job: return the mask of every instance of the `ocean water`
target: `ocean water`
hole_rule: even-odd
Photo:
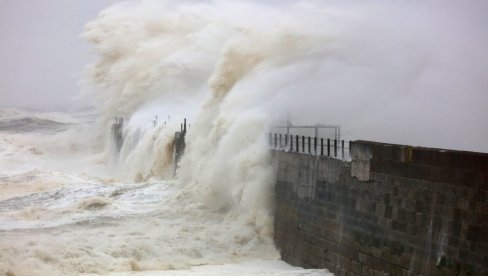
[[[112,168],[102,161],[94,142],[85,136],[95,125],[92,114],[41,114],[11,109],[0,109],[0,272],[9,275],[170,275],[327,275],[327,270],[307,270],[290,266],[279,260],[279,255],[269,236],[261,236],[249,232],[253,227],[243,228],[238,215],[229,212],[211,210],[192,196],[187,187],[179,185],[175,179],[164,180],[153,178],[147,180],[131,181],[115,175]]]
[[[85,69],[84,91],[95,103],[95,110],[70,113],[40,113],[4,108],[0,109],[0,272],[9,275],[146,274],[195,275],[324,275],[326,270],[305,270],[289,266],[279,260],[279,253],[273,242],[273,187],[275,174],[267,143],[267,131],[289,114],[295,124],[341,124],[343,138],[479,151],[487,151],[488,132],[485,122],[488,98],[485,74],[488,63],[486,1],[474,0],[468,4],[454,0],[438,1],[389,2],[380,0],[360,1],[272,1],[175,1],[137,0],[115,5],[101,12],[97,18],[87,23],[81,36],[93,46],[97,59]],[[176,172],[173,163],[173,139],[185,117],[189,121],[185,153]],[[113,117],[125,117],[120,152],[116,147],[110,133]]]

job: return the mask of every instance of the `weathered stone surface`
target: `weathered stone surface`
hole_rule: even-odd
[[[325,267],[337,275],[479,275],[488,274],[488,155],[475,153],[430,149],[359,141],[355,141],[351,150],[352,162],[348,163],[333,159],[279,151],[272,152],[277,165],[278,175],[276,189],[275,243],[281,252],[282,259],[294,265],[309,267]]]

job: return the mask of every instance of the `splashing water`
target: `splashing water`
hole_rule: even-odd
[[[248,217],[241,218],[238,210],[214,211],[197,199],[191,186],[186,187],[174,179],[162,180],[164,175],[134,182],[125,174],[114,176],[104,160],[104,156],[97,154],[100,150],[90,138],[67,142],[67,137],[78,137],[95,126],[93,122],[86,124],[81,119],[71,118],[69,127],[55,132],[36,131],[16,133],[0,132],[0,166],[5,169],[0,172],[0,261],[0,271],[12,275],[49,275],[104,274],[124,275],[123,271],[138,271],[143,275],[150,275],[152,270],[158,270],[157,274],[208,275],[215,273],[226,275],[240,274],[243,270],[255,275],[316,275],[325,271],[294,268],[277,260],[279,256],[271,241],[271,233],[260,232],[255,222]],[[152,129],[154,135],[158,132],[157,127]],[[4,122],[11,119],[1,118]]]
[[[486,45],[486,32],[464,32],[478,17],[462,18],[455,27],[450,20],[452,12],[471,12],[448,1],[440,9],[437,1],[404,4],[375,1],[365,4],[308,1],[283,4],[260,4],[236,1],[193,2],[157,1],[139,1],[120,4],[103,11],[97,19],[87,24],[83,37],[94,45],[100,59],[87,69],[90,83],[102,89],[95,96],[99,102],[96,121],[91,114],[25,114],[20,111],[0,110],[0,211],[0,272],[22,275],[106,274],[125,275],[131,270],[149,276],[152,270],[168,274],[233,275],[245,270],[250,274],[303,275],[325,274],[324,270],[302,270],[277,261],[279,254],[273,243],[273,193],[274,173],[266,143],[266,133],[270,125],[290,110],[295,120],[307,123],[326,120],[346,126],[348,137],[431,146],[485,150],[488,130],[479,124],[488,100],[486,79],[473,77],[485,71],[488,58],[485,51],[470,51],[456,56],[466,46],[450,36],[477,42],[472,45]],[[173,138],[185,116],[191,123],[186,139],[187,147],[175,178],[173,159]],[[128,118],[123,131],[124,142],[119,153],[115,149],[110,133],[111,119],[116,116]],[[466,111],[451,117],[453,107]],[[451,139],[440,141],[436,138],[443,134]],[[479,133],[466,139],[463,133]],[[439,105],[429,104],[431,99],[439,100]],[[448,128],[455,123],[459,129]]]

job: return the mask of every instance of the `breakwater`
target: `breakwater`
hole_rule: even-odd
[[[296,266],[326,268],[339,275],[488,275],[488,154],[415,147],[360,141],[350,142],[350,162],[330,157],[279,150],[272,150],[273,159],[277,167],[275,229],[275,243],[280,250],[282,259]]]

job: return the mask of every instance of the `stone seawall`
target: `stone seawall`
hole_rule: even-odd
[[[297,266],[325,268],[338,275],[488,275],[488,154],[412,147],[361,141],[352,142],[351,162],[284,151],[273,151],[273,157],[278,170],[276,188],[275,241],[283,260]]]

